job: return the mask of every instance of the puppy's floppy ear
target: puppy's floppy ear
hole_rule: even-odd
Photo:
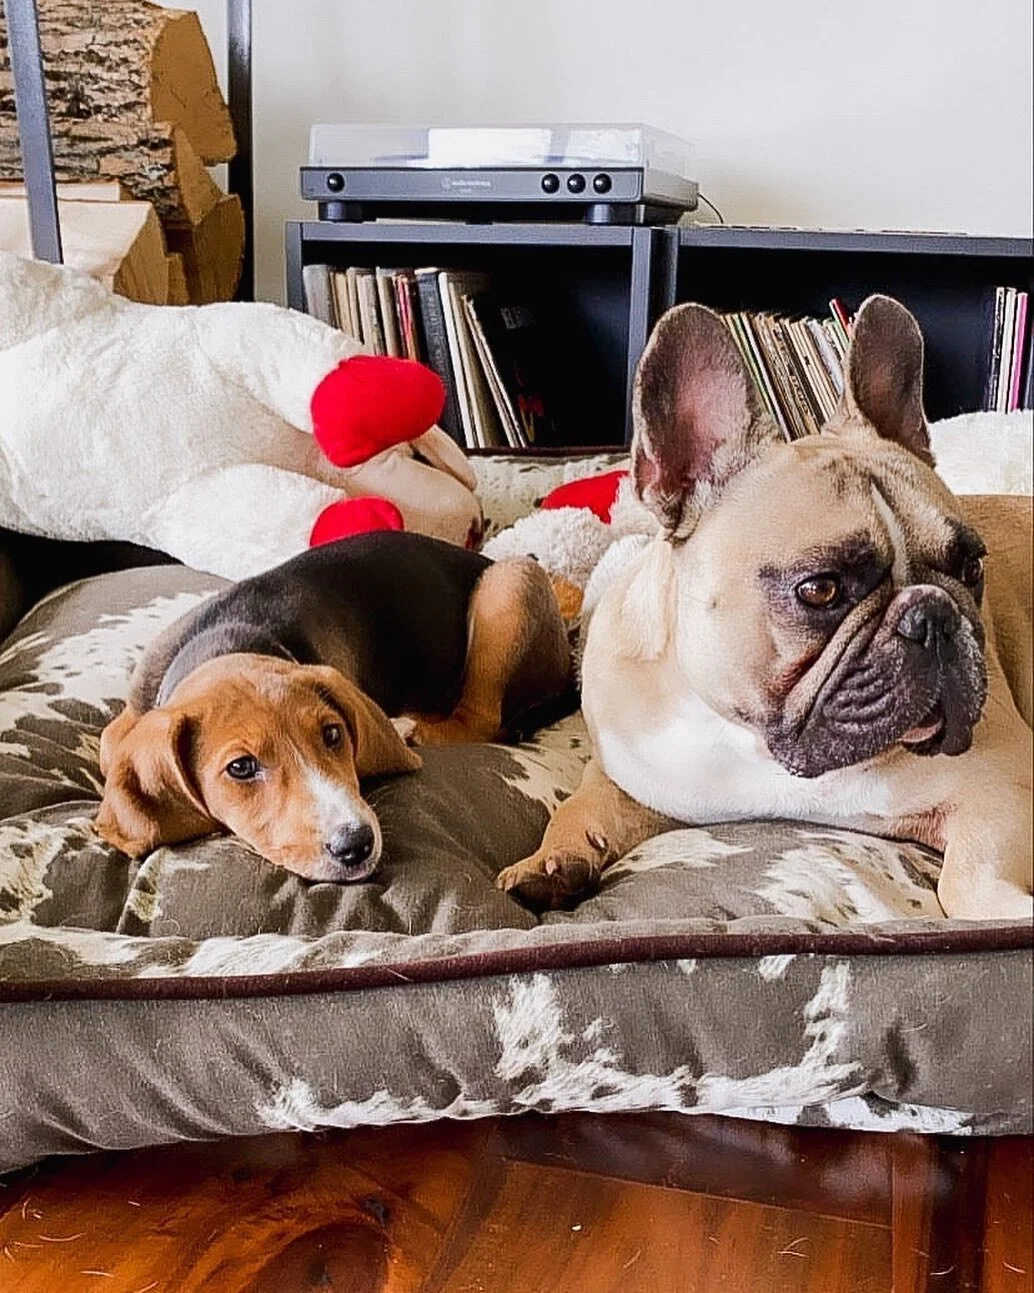
[[[311,666],[311,672],[319,687],[330,699],[345,720],[353,740],[356,771],[360,778],[392,775],[415,771],[422,767],[421,757],[405,743],[382,709],[336,669],[326,666]]]
[[[141,715],[134,710],[131,705],[126,704],[120,713],[106,725],[101,734],[99,745],[99,765],[101,774],[106,777],[113,760],[115,753],[135,725],[139,722]]]
[[[197,838],[218,829],[218,823],[209,815],[201,799],[190,770],[191,725],[188,717],[180,711],[155,709],[138,718],[119,743],[108,750],[105,789],[95,824],[97,831],[106,840],[132,857],[141,857],[160,846]]]
[[[928,431],[923,408],[923,369],[924,343],[918,324],[910,312],[895,299],[876,294],[864,300],[855,317],[845,373],[845,390],[843,404],[849,417],[861,415],[879,435],[909,450],[929,465],[933,465]]]
[[[754,457],[761,443],[775,434],[775,429],[762,412],[759,397],[726,323],[714,312],[695,303],[673,307],[659,320],[639,363],[633,397],[634,436],[632,454],[633,479],[638,497],[653,511],[669,534],[674,535],[685,520],[693,517],[711,494]]]

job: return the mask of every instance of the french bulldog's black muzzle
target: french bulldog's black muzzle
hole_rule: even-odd
[[[973,729],[982,712],[987,690],[983,629],[978,617],[967,616],[947,592],[933,584],[906,587],[889,601],[881,617],[876,615],[861,627],[833,666],[805,714],[790,724],[778,722],[768,731],[768,746],[779,763],[798,776],[811,777],[869,759],[901,742],[915,754],[961,754],[970,747]]]

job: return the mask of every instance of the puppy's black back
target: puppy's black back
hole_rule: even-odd
[[[326,663],[339,669],[388,712],[450,713],[459,699],[468,646],[468,609],[476,583],[490,563],[489,559],[444,542],[412,533],[378,532],[344,539],[309,550],[265,573],[244,581],[207,602],[183,621],[181,641],[222,625],[233,625],[234,650],[247,650],[248,630],[254,629],[253,650],[268,654],[274,642],[301,663]]]

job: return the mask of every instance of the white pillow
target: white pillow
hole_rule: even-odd
[[[933,454],[939,473],[956,494],[1032,494],[1034,447],[1034,414],[1030,410],[1010,413],[982,412],[966,414],[930,424],[930,429]]]

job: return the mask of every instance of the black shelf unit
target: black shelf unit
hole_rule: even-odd
[[[930,420],[979,409],[983,400],[996,285],[1032,290],[1034,239],[938,234],[838,232],[710,226],[675,229],[658,259],[658,270],[664,281],[659,295],[664,309],[677,302],[696,301],[721,310],[767,310],[825,316],[832,296],[840,298],[852,313],[867,295],[878,291],[897,298],[916,315],[926,342],[925,402]]]
[[[286,225],[287,304],[304,310],[302,266],[313,263],[361,267],[473,269],[486,271],[516,299],[534,309],[555,357],[556,390],[552,392],[553,412],[564,446],[620,445],[628,438],[631,382],[653,318],[652,293],[658,280],[653,266],[661,230],[641,227],[544,224],[467,224],[459,222],[367,222],[294,221]]]
[[[289,305],[304,310],[301,268],[304,264],[422,266],[483,269],[514,284],[538,311],[554,340],[561,391],[557,418],[564,446],[621,445],[630,435],[630,399],[635,368],[654,322],[673,303],[693,300],[721,310],[767,310],[825,315],[835,295],[853,311],[869,293],[883,292],[900,299],[917,316],[926,340],[926,405],[931,420],[982,407],[996,285],[1034,290],[1034,239],[932,234],[815,231],[710,225],[662,228],[569,225],[298,221],[287,224],[287,280]]]

